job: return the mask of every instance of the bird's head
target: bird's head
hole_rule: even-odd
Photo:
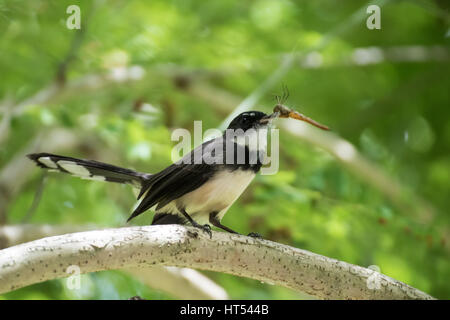
[[[263,112],[257,111],[248,111],[240,114],[233,119],[228,127],[228,129],[236,130],[240,129],[244,131],[244,132],[250,129],[254,129],[257,130],[262,128],[266,128],[270,123],[278,114],[274,114],[268,115]]]

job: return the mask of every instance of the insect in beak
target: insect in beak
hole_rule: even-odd
[[[266,124],[268,123],[273,119],[278,117],[280,113],[277,111],[273,112],[272,114],[264,116],[264,117],[260,119],[259,123],[262,124]]]
[[[274,113],[271,115],[273,115],[278,112],[278,117],[283,118],[290,118],[298,120],[304,121],[317,127],[323,130],[330,130],[328,126],[323,125],[310,118],[306,116],[281,104],[277,104],[274,108]]]

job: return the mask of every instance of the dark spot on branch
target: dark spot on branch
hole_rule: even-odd
[[[187,234],[190,238],[198,238],[198,234],[199,233],[195,232],[189,230],[188,229]]]

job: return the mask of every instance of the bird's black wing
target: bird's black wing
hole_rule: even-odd
[[[138,199],[145,194],[145,196],[129,218],[128,221],[157,204],[157,209],[160,209],[172,201],[198,188],[211,178],[219,169],[220,165],[208,164],[204,163],[194,164],[196,154],[204,159],[208,157],[211,149],[205,153],[205,147],[213,143],[220,143],[218,138],[204,143],[192,151],[180,160],[158,173],[151,176],[142,189]]]

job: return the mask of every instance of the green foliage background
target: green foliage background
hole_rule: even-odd
[[[429,220],[398,209],[378,191],[350,173],[328,153],[281,131],[280,170],[276,175],[258,177],[224,217],[224,224],[242,232],[258,231],[266,238],[362,266],[377,265],[383,273],[440,298],[450,298],[449,227],[450,188],[449,29],[448,3],[444,1],[385,1],[381,11],[382,30],[366,29],[366,2],[321,0],[309,1],[280,0],[228,1],[161,0],[145,1],[120,0],[110,1],[50,1],[0,0],[0,95],[3,120],[7,104],[15,106],[55,82],[64,93],[45,103],[33,103],[9,120],[10,134],[0,145],[0,171],[38,135],[56,128],[66,128],[79,140],[75,147],[60,148],[57,153],[107,162],[148,172],[155,172],[170,164],[172,146],[171,131],[176,128],[192,129],[194,120],[203,120],[203,129],[217,127],[232,110],[225,107],[231,100],[211,89],[230,94],[238,102],[252,92],[281,65],[287,54],[298,53],[298,59],[282,80],[292,93],[287,104],[332,128],[334,132],[355,145],[362,154],[410,191],[411,203],[422,197],[435,209]],[[123,227],[136,199],[129,187],[79,180],[66,175],[48,174],[40,204],[27,222],[37,224],[96,224],[101,227]],[[149,299],[173,298],[149,288],[119,271],[83,275],[82,289],[76,292],[65,289],[63,280],[50,281],[0,295],[4,299],[125,299],[138,294]],[[256,299],[297,299],[303,297],[290,290],[224,274],[204,272],[226,289],[231,298]],[[21,224],[31,206],[42,172],[36,168],[21,187],[2,204],[2,224]],[[142,80],[106,84],[96,89],[91,85],[75,91],[65,90],[65,86],[89,74],[105,75],[138,65],[146,72]],[[413,48],[412,58],[423,57],[419,62],[402,53],[396,61],[378,61],[372,64],[359,64],[352,60],[357,49],[368,47],[384,50],[391,48]],[[67,8],[72,3],[81,7],[82,35],[66,28]],[[255,108],[268,112],[274,106],[273,93],[281,94],[281,81],[266,92]],[[149,224],[153,216],[150,212],[139,217],[133,224]],[[195,93],[189,89],[197,83],[210,98]],[[34,151],[46,151],[49,147],[44,139]],[[422,53],[431,51],[439,55],[439,60]],[[64,60],[67,64],[66,72],[60,72]],[[360,19],[351,25],[351,16]],[[326,45],[317,47],[326,38]]]

